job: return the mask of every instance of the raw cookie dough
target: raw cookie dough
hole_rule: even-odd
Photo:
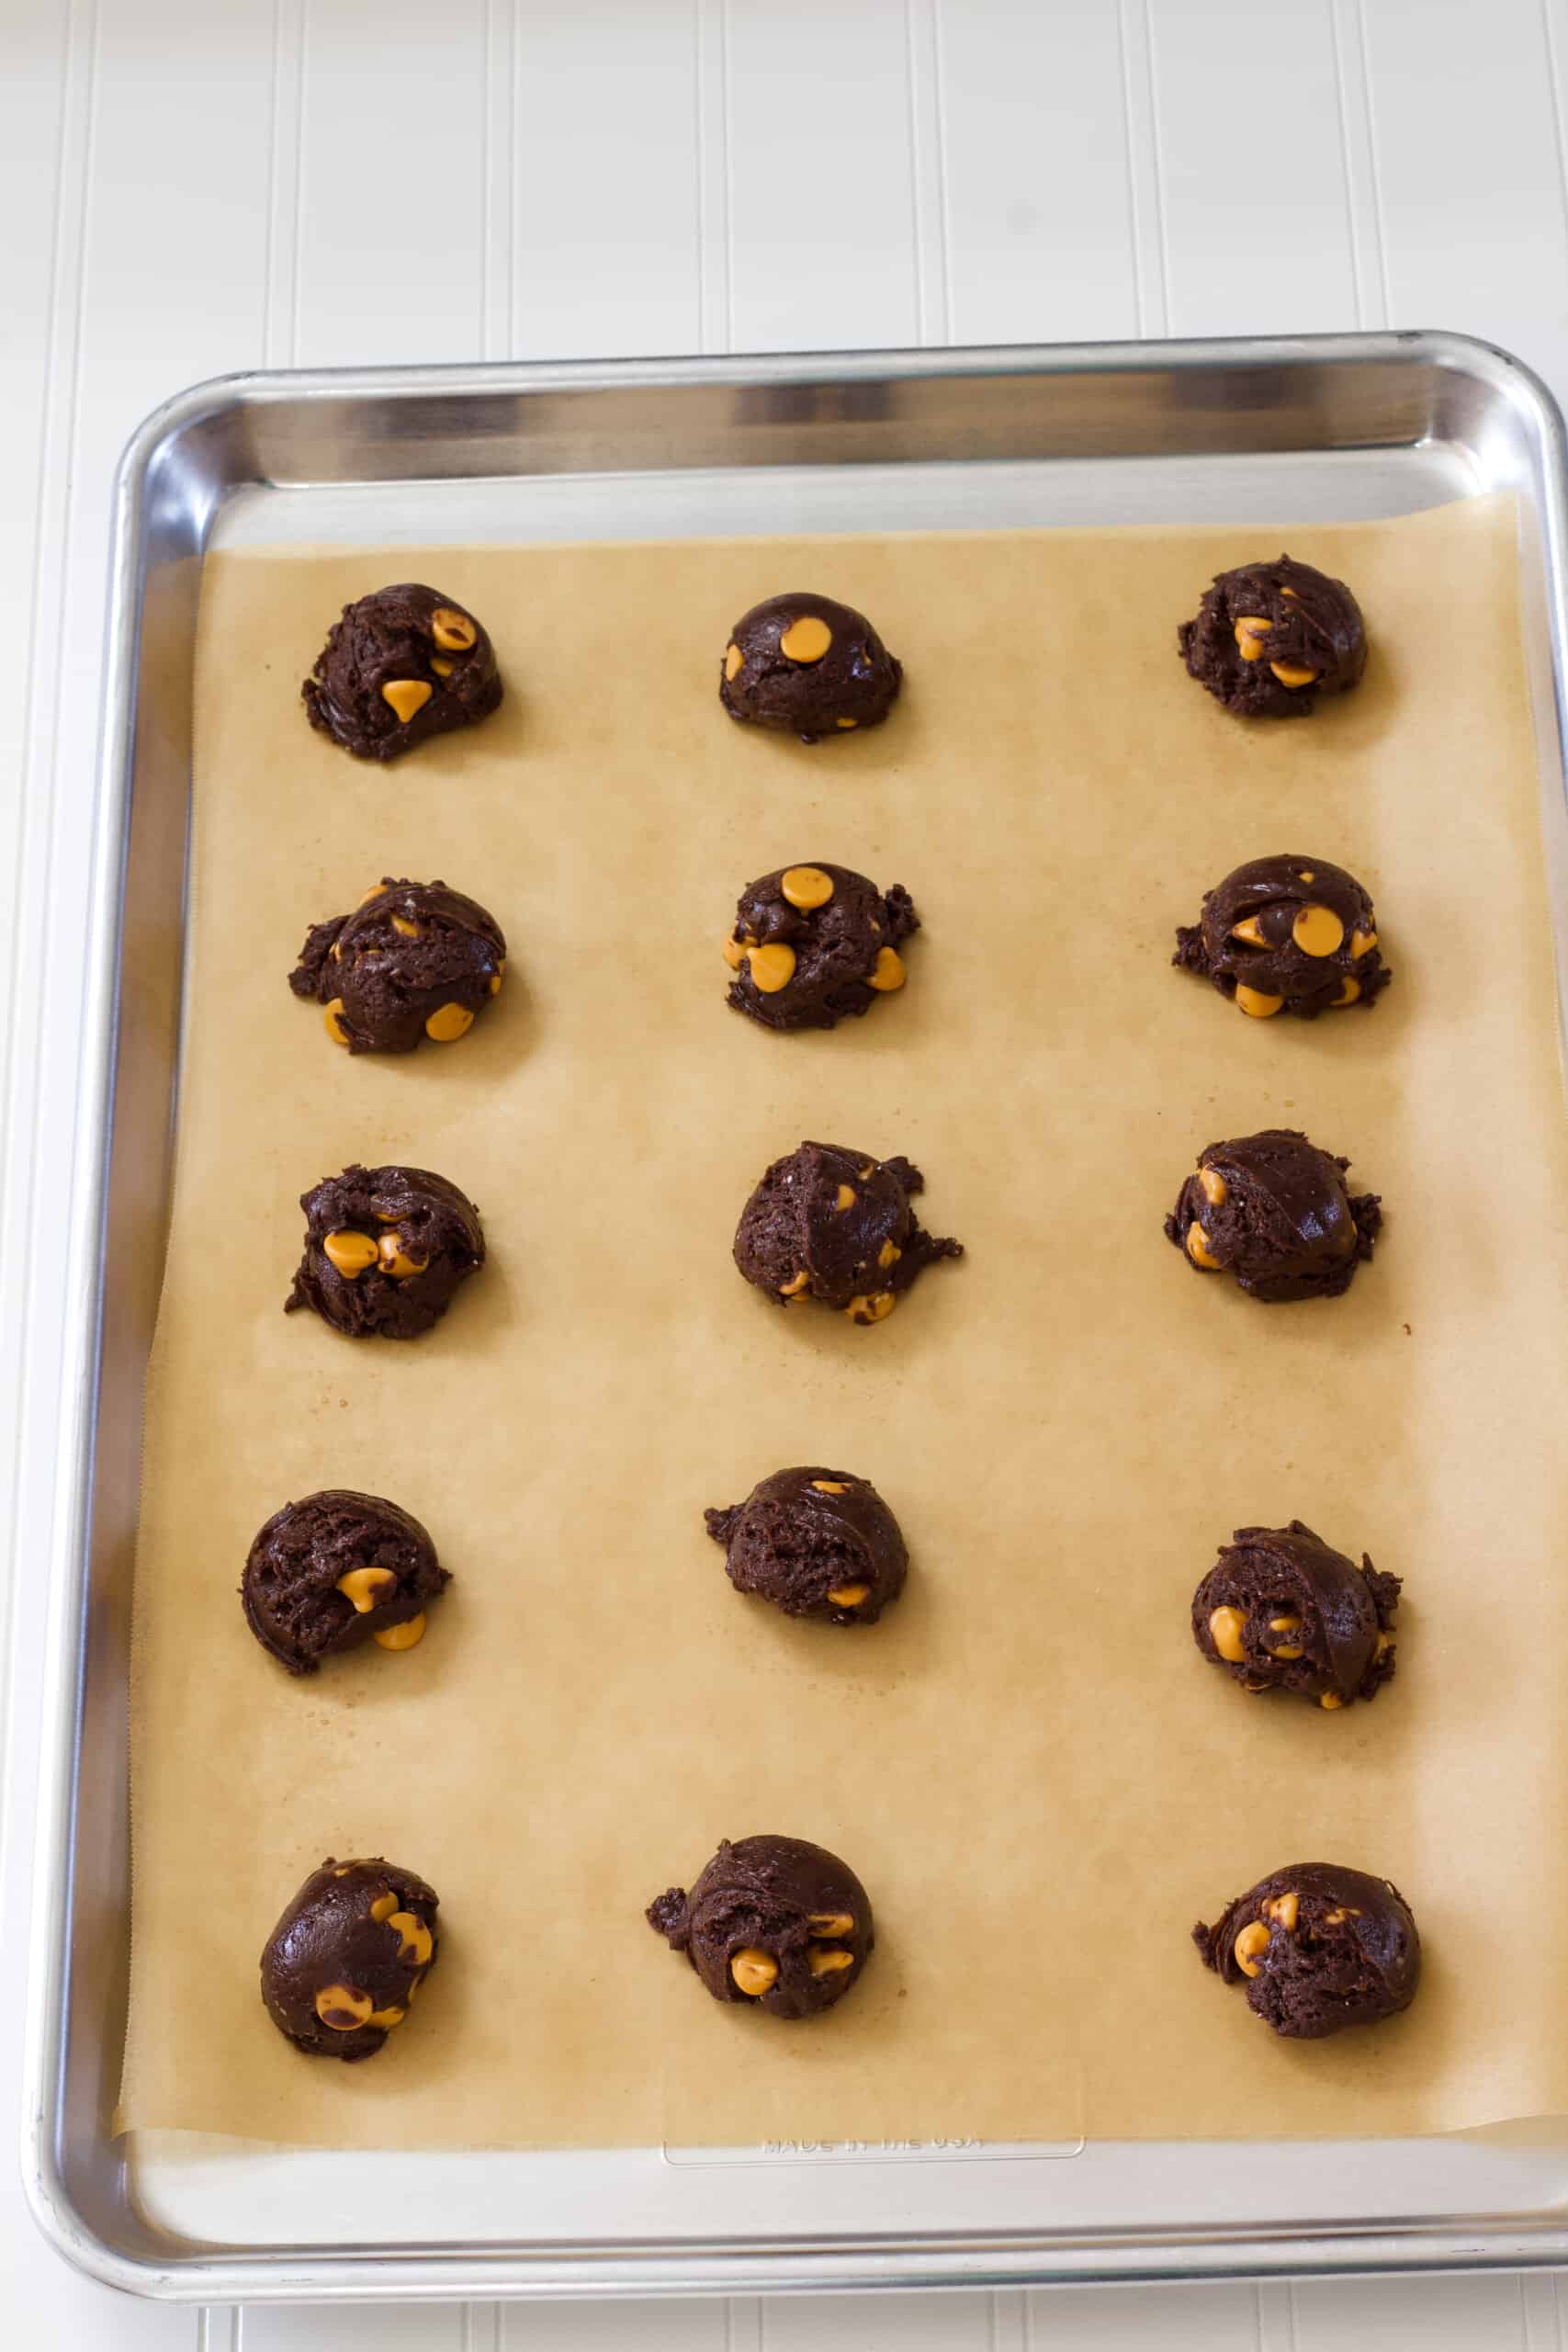
[[[1319,2039],[1349,2026],[1377,2023],[1408,2007],[1417,1989],[1421,1962],[1420,1939],[1412,1914],[1397,1889],[1384,1880],[1333,1864],[1307,1863],[1274,1872],[1229,1905],[1215,1926],[1199,1923],[1191,1933],[1205,1963],[1229,1984],[1246,1983],[1248,2004],[1277,2033],[1291,2038]]]
[[[1232,712],[1242,717],[1308,715],[1319,695],[1346,691],[1359,682],[1366,665],[1367,649],[1363,617],[1348,585],[1283,554],[1277,562],[1243,565],[1217,575],[1201,597],[1198,616],[1179,628],[1179,645],[1189,673]]]
[[[903,1589],[908,1561],[898,1522],[870,1483],[845,1471],[805,1466],[780,1471],[759,1483],[742,1504],[705,1512],[707,1532],[726,1548],[728,1574],[738,1590],[768,1600],[791,1616],[816,1618],[839,1624],[872,1623]]]
[[[777,2017],[795,2019],[817,2014],[839,2001],[857,1981],[875,1939],[870,1902],[858,1878],[842,1860],[815,1844],[788,1837],[763,1835],[722,1844],[688,1894],[672,1886],[648,1908],[648,1921],[677,1951],[683,1951],[708,1991],[719,2001],[756,2004]]]
[[[478,1210],[455,1185],[431,1171],[396,1165],[371,1169],[355,1164],[320,1182],[299,1199],[307,1218],[305,1251],[284,1311],[309,1306],[345,1336],[412,1339],[429,1329],[446,1311],[457,1286],[485,1262],[485,1245]]]
[[[277,1923],[261,1955],[261,1993],[272,2020],[288,2039],[307,2053],[355,2062],[374,2055],[402,2019],[439,1951],[434,1924],[439,1897],[423,1879],[378,1857],[337,1862],[330,1857],[306,1881]]]
[[[483,907],[437,880],[427,884],[388,876],[366,893],[353,911],[311,926],[288,984],[296,995],[321,1002],[328,1036],[352,1052],[412,1053],[425,1036],[443,1045],[462,1036],[500,989],[506,968],[506,942],[498,923]]]
[[[1328,1009],[1371,1005],[1391,977],[1382,962],[1372,903],[1365,888],[1347,871],[1319,857],[1282,854],[1243,864],[1204,895],[1198,925],[1178,928],[1174,964],[1208,978],[1245,1013],[1262,1019],[1281,1012],[1310,1019]]]
[[[898,694],[902,671],[863,615],[829,598],[795,591],[758,603],[735,624],[721,665],[719,699],[736,720],[795,733],[806,743],[884,721]]]
[[[1281,1528],[1238,1528],[1196,1590],[1190,1611],[1194,1639],[1205,1658],[1224,1668],[1249,1693],[1281,1689],[1313,1699],[1324,1709],[1336,1710],[1357,1698],[1371,1699],[1396,1669],[1393,1623],[1402,1579],[1374,1569],[1366,1555],[1359,1567],[1297,1520]]]
[[[240,1589],[246,1620],[261,1645],[297,1675],[314,1673],[322,1657],[355,1647],[370,1637],[389,1651],[412,1647],[425,1632],[424,1611],[450,1580],[423,1524],[385,1498],[330,1488],[288,1503],[262,1526],[251,1546]]]
[[[769,1168],[745,1205],[732,1251],[742,1275],[781,1306],[815,1301],[840,1310],[860,1325],[878,1322],[892,1312],[899,1296],[932,1261],[962,1255],[962,1244],[951,1238],[935,1239],[921,1229],[908,1203],[924,1186],[923,1175],[901,1157],[884,1162],[840,1147],[807,1142]]]
[[[1267,1303],[1339,1295],[1348,1287],[1359,1261],[1371,1258],[1382,1216],[1378,1195],[1348,1196],[1342,1176],[1349,1162],[1318,1148],[1297,1130],[1266,1130],[1253,1136],[1211,1144],[1200,1155],[1198,1171],[1184,1183],[1174,1212],[1165,1222],[1166,1234],[1199,1272],[1231,1272],[1243,1291]]]
[[[301,692],[310,723],[358,756],[388,762],[438,734],[476,722],[494,712],[503,695],[491,639],[478,620],[453,598],[421,583],[402,583],[379,589],[345,606]]]
[[[842,1016],[864,1014],[879,995],[901,989],[907,974],[897,945],[920,926],[908,892],[897,884],[886,896],[863,874],[824,862],[779,869],[749,886],[739,901],[736,925],[722,952],[735,974],[727,1001],[763,1025],[779,1030],[833,1027]]]

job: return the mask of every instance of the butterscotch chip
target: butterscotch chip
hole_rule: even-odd
[[[823,906],[834,896],[835,885],[832,874],[822,867],[805,865],[786,868],[779,877],[781,895],[796,909],[807,910]]]
[[[436,1043],[450,1043],[461,1038],[472,1025],[475,1016],[474,1011],[457,1001],[448,1001],[436,1009],[426,1019],[423,1025],[426,1035]]]
[[[427,1258],[412,1255],[406,1250],[399,1234],[393,1230],[379,1236],[378,1249],[381,1270],[395,1280],[408,1280],[426,1271],[429,1261]]]
[[[357,1613],[368,1613],[397,1587],[398,1578],[394,1571],[381,1566],[359,1566],[347,1571],[336,1579],[335,1589],[348,1600]]]
[[[377,1645],[389,1651],[401,1652],[415,1646],[423,1637],[426,1628],[426,1618],[421,1613],[413,1617],[375,1632],[373,1638]]]
[[[382,697],[394,712],[400,722],[408,724],[430,699],[434,689],[428,682],[415,680],[399,680],[386,683],[381,689]]]
[[[329,1232],[321,1242],[323,1252],[340,1275],[346,1280],[353,1280],[377,1262],[378,1251],[377,1238],[361,1231],[344,1230]]]
[[[452,605],[439,605],[431,614],[431,632],[434,641],[445,652],[468,652],[476,646],[479,633],[476,623],[468,615]]]
[[[739,1991],[748,1998],[757,1998],[771,1989],[778,1977],[778,1964],[768,1952],[753,1948],[745,1948],[734,1954],[730,1962],[730,1975]]]
[[[794,948],[785,944],[775,942],[759,945],[747,951],[746,967],[752,986],[765,995],[776,994],[789,985],[796,967],[796,959]]]

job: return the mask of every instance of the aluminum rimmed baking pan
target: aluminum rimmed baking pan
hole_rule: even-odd
[[[1461,2141],[1300,2145],[774,2148],[354,2156],[111,2137],[124,2011],[129,1884],[126,1737],[130,1566],[138,1507],[141,1396],[161,1269],[178,1085],[193,645],[205,553],[276,541],[551,540],[1044,525],[1380,518],[1507,488],[1518,494],[1520,582],[1538,742],[1553,806],[1562,805],[1563,461],[1561,423],[1541,388],[1505,356],[1453,337],[1410,335],[1274,342],[253,378],[196,389],[148,422],[119,476],[71,1292],[71,1366],[57,1532],[25,2165],[35,2210],[61,2249],[115,2284],[187,2300],[725,2290],[951,2280],[972,2284],[1235,2271],[1556,2261],[1567,2256],[1568,2128]],[[417,2245],[385,2233],[413,2180],[430,2234]]]

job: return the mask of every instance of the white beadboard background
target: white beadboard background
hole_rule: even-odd
[[[1,1014],[0,1525],[12,1527],[9,1795],[0,1903],[0,2134],[12,2145],[35,1759],[37,1667],[57,1382],[62,1172],[69,1162],[110,470],[130,427],[162,397],[200,377],[253,367],[1415,326],[1461,328],[1510,345],[1568,393],[1568,0],[0,0],[0,949],[10,973]],[[132,2303],[75,2278],[33,2237],[8,2159],[0,2159],[0,2270],[17,2352],[1126,2352],[1155,2344],[1171,2352],[1562,2352],[1564,2297],[1549,2277],[618,2306],[176,2312]]]

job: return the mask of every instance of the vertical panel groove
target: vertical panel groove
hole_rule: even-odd
[[[726,2352],[763,2352],[765,2338],[764,2303],[760,2297],[737,2296],[728,2299],[726,2309]]]
[[[1519,2273],[1517,2282],[1519,2295],[1521,2342],[1525,2352],[1553,2352],[1558,2341],[1556,2320],[1555,2281],[1550,2277]]]
[[[1548,62],[1548,82],[1557,159],[1560,198],[1563,207],[1565,226],[1568,226],[1568,153],[1564,146],[1563,99],[1552,0],[1540,0],[1543,36]]]
[[[501,2352],[502,2311],[499,2302],[468,2302],[464,2306],[461,2316],[461,2352]]]
[[[301,263],[307,171],[305,144],[307,74],[310,0],[298,0],[299,60],[296,88],[295,120],[295,155],[293,227],[289,290],[288,363],[294,367],[299,365],[299,334],[301,306]]]
[[[484,217],[481,293],[481,352],[487,360],[513,356],[513,304],[516,193],[514,148],[516,140],[513,0],[485,0],[485,84],[479,101],[482,117],[482,198]]]
[[[1254,2290],[1256,2331],[1259,2352],[1296,2352],[1296,2335],[1294,2290],[1291,2281],[1259,2283]]]
[[[954,301],[946,82],[947,60],[943,21],[943,0],[931,0],[932,32],[932,70],[935,102],[934,146],[935,150],[943,313],[942,340],[952,343],[957,339]]]
[[[1366,298],[1363,271],[1355,219],[1357,178],[1352,164],[1345,76],[1344,45],[1341,38],[1338,0],[1328,0],[1328,15],[1334,62],[1336,100],[1344,185],[1347,239],[1354,298],[1355,323],[1359,330],[1366,325]]]
[[[1367,141],[1369,208],[1376,256],[1381,314],[1370,323],[1387,327],[1393,321],[1387,248],[1381,187],[1375,104],[1369,60],[1364,0],[1347,0],[1354,17],[1356,35],[1356,54],[1364,96]]]
[[[988,2321],[990,2352],[1023,2352],[1027,2342],[1029,2299],[1024,2290],[996,2290],[991,2293]]]
[[[945,140],[939,42],[938,0],[905,0],[905,39],[908,114],[909,201],[916,266],[917,338],[922,345],[945,345],[953,336],[948,243]]]
[[[718,0],[719,77],[719,136],[722,168],[723,210],[724,300],[722,348],[727,351],[733,347],[734,318],[734,224],[735,204],[730,129],[733,114],[730,56],[729,0]]]
[[[1134,300],[1139,337],[1160,337],[1170,334],[1170,286],[1156,125],[1151,33],[1147,0],[1118,0],[1122,62],[1129,212],[1132,227]]]
[[[698,266],[697,270],[698,345],[703,353],[722,353],[732,347],[731,214],[728,29],[725,0],[694,0],[694,43]]]
[[[1158,74],[1156,62],[1151,13],[1152,0],[1141,0],[1144,68],[1147,81],[1155,246],[1158,267],[1159,303],[1156,315],[1156,334],[1166,335],[1171,333],[1171,275],[1164,183],[1164,169],[1160,127]]]
[[[24,1355],[30,1346],[36,1251],[29,1241],[37,1183],[43,991],[27,981],[47,967],[39,931],[48,910],[56,823],[83,814],[49,788],[68,646],[77,496],[82,347],[86,311],[89,198],[97,115],[99,0],[85,0],[82,14],[71,0],[65,28],[66,54],[56,187],[35,538],[40,568],[40,596],[50,560],[56,565],[47,670],[39,619],[29,630],[17,862],[19,888],[12,947],[4,1081],[6,1125],[16,1190],[6,1204],[9,1229],[23,1238],[8,1328],[19,1334]],[[13,1420],[10,1493],[19,1498],[29,1417],[25,1397]],[[62,266],[71,200],[77,203],[69,280]],[[73,126],[78,107],[82,124],[79,171]],[[58,522],[46,537],[51,505],[58,503]],[[28,1138],[25,1158],[14,1149],[17,1137]],[[85,964],[76,974],[79,993],[85,986]],[[40,868],[35,880],[29,870],[35,856]],[[69,317],[67,355],[62,318]],[[0,1629],[9,1625],[9,1601]],[[78,52],[86,60],[78,77]]]
[[[299,180],[301,155],[303,51],[300,0],[274,0],[271,112],[268,141],[267,192],[264,257],[263,359],[267,367],[284,367],[295,361],[299,260]]]
[[[518,24],[518,0],[510,0],[511,50],[509,132],[507,146],[508,183],[508,219],[514,247],[515,243],[518,199],[518,171],[520,144],[519,105],[522,47]],[[506,356],[516,356],[519,342],[519,317],[516,252],[510,254],[508,273]]]

